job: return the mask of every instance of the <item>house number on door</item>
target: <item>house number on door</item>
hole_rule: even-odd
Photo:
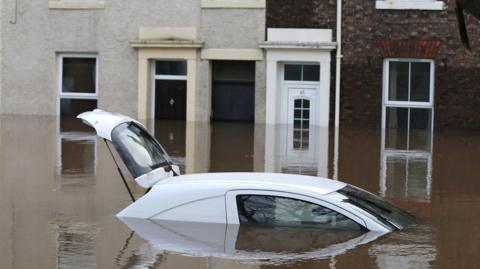
[[[304,95],[305,93],[304,89],[303,91],[302,89],[300,92],[301,95]]]

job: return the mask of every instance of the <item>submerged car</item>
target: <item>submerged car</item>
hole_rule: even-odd
[[[317,177],[285,174],[265,173],[212,173],[181,175],[177,166],[173,164],[166,151],[148,132],[140,123],[126,116],[99,110],[81,113],[78,117],[95,129],[98,135],[113,145],[129,171],[139,185],[150,190],[145,195],[117,214],[119,218],[145,219],[155,221],[164,221],[263,226],[276,227],[298,227],[328,229],[370,231],[383,233],[405,228],[416,221],[412,215],[392,205],[375,195],[354,186],[338,181]]]

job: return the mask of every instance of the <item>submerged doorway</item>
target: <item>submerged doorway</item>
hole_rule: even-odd
[[[186,61],[156,61],[155,64],[154,89],[154,119],[181,120],[186,120],[186,110],[187,78],[187,65]]]
[[[250,122],[254,122],[255,98],[255,61],[213,61],[213,77],[212,100],[212,120],[217,121],[227,121]]]

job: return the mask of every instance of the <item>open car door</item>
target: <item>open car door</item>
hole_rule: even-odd
[[[173,164],[168,154],[156,139],[149,133],[146,130],[141,123],[129,117],[119,114],[107,112],[96,108],[95,110],[82,113],[76,117],[80,119],[86,124],[94,128],[98,136],[111,142],[129,171],[139,185],[145,188],[150,188],[158,182],[166,178],[180,174],[179,167]]]

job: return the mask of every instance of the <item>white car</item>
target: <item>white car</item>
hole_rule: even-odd
[[[266,173],[217,173],[195,174],[177,176],[179,172],[178,167],[173,165],[167,153],[162,147],[145,129],[140,123],[126,116],[97,110],[80,114],[78,118],[94,128],[99,136],[112,143],[135,180],[141,186],[152,190],[116,215],[120,218],[148,219],[155,221],[172,221],[242,225],[296,227],[349,230],[360,230],[384,233],[403,228],[415,222],[412,215],[386,202],[377,196],[358,188],[339,181],[309,176]]]

